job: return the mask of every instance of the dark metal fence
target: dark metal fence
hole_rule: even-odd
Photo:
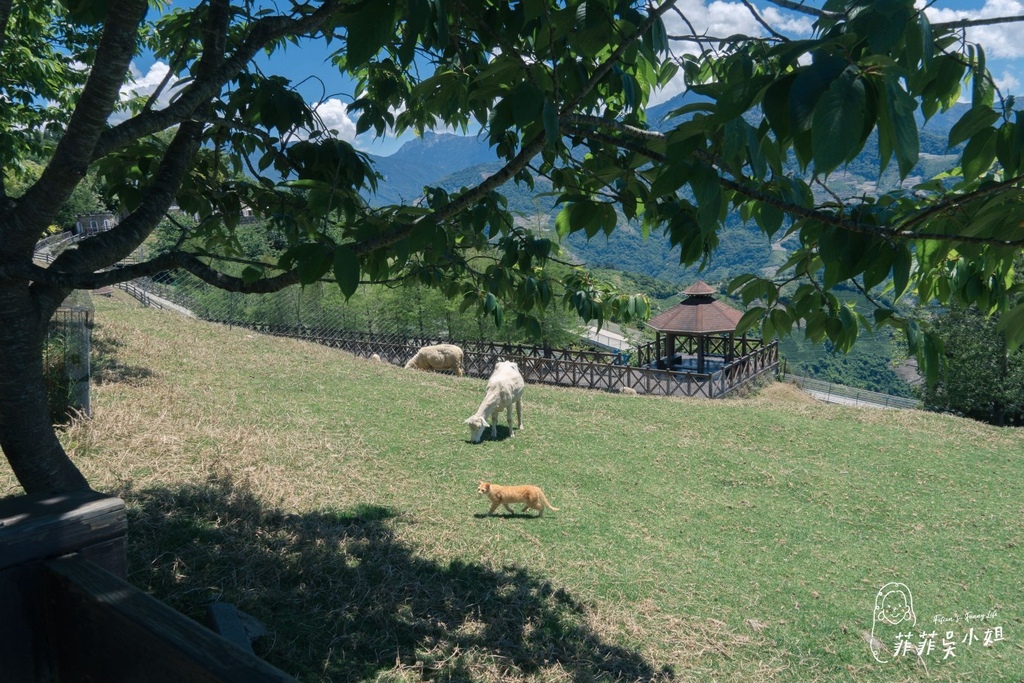
[[[93,311],[85,308],[61,308],[56,312],[50,322],[47,338],[44,348],[44,370],[49,400],[55,419],[59,421],[67,415],[75,411],[88,415],[90,411],[90,363],[91,333],[93,325]]]

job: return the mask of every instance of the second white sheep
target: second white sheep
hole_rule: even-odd
[[[515,433],[512,422],[512,410],[514,404],[517,415],[517,429],[522,429],[522,397],[524,386],[524,380],[516,363],[511,361],[499,361],[488,381],[485,397],[476,412],[464,421],[470,427],[470,440],[474,443],[480,442],[485,428],[491,427],[491,438],[497,438],[497,426],[498,412],[503,409],[507,411],[510,436],[514,437]]]
[[[450,344],[439,344],[420,348],[416,353],[404,366],[407,369],[434,370],[438,371],[451,370],[458,376],[463,376],[463,351],[460,347]]]

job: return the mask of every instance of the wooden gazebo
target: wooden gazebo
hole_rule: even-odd
[[[731,362],[735,357],[735,329],[743,313],[714,298],[715,289],[700,280],[682,292],[685,297],[680,303],[651,319],[648,325],[656,331],[656,356],[659,367],[671,369],[675,366],[676,346],[677,338],[682,337],[686,339],[681,350],[696,357],[696,373],[705,373],[705,360],[707,356],[720,357],[723,363]]]

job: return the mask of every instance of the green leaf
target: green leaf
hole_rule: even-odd
[[[802,131],[811,130],[818,101],[831,85],[849,66],[846,60],[837,56],[817,53],[811,65],[802,69],[795,78],[788,93],[789,109],[793,134]]]
[[[904,246],[897,246],[892,268],[893,280],[894,298],[897,299],[905,292],[909,283],[912,261],[910,251]]]
[[[250,284],[259,280],[263,277],[264,271],[262,268],[249,265],[244,268],[241,274],[242,279],[246,284]]]
[[[934,386],[939,377],[939,373],[942,367],[942,360],[944,357],[944,346],[941,340],[932,333],[924,333],[923,338],[922,350],[918,353],[919,364],[925,371],[926,380],[929,386]]]
[[[881,324],[891,319],[895,315],[895,311],[891,309],[877,308],[873,311],[874,320],[876,326]]]
[[[748,274],[742,274],[732,279],[727,285],[727,291],[734,293],[750,281],[756,279],[755,275],[747,273]]]
[[[932,27],[925,12],[917,12],[917,18],[919,23],[921,35],[922,55],[922,63],[926,70],[930,68],[933,62],[935,48]]]
[[[749,330],[764,316],[767,309],[761,306],[757,306],[749,309],[745,312],[738,322],[736,328],[736,333],[741,334]]]
[[[332,263],[331,252],[324,245],[308,243],[299,245],[291,249],[281,257],[281,267],[290,268],[294,263],[300,284],[305,285],[312,284],[318,281],[330,270]]]
[[[1013,353],[1024,344],[1024,305],[1017,305],[1009,310],[1000,317],[997,327],[1004,334],[1009,352]]]
[[[109,0],[60,0],[60,4],[68,11],[70,17],[75,21],[93,25],[102,23],[109,13]]]
[[[873,251],[874,258],[871,259],[870,263],[863,273],[863,283],[866,290],[870,290],[885,280],[888,275],[895,256],[894,250],[884,247]]]
[[[1000,164],[1010,176],[1016,175],[1021,165],[1022,158],[1021,153],[1024,141],[1024,130],[1021,126],[1022,112],[1018,111],[1014,123],[1003,124],[998,130],[998,136],[996,142],[996,155]]]
[[[719,175],[711,166],[702,162],[695,165],[692,174],[689,179],[690,184],[698,203],[697,219],[701,226],[705,228],[716,226],[721,212],[722,194]]]
[[[975,46],[976,50],[976,56],[972,71],[972,107],[977,107],[981,106],[990,107],[993,105],[994,97],[994,87],[989,78],[986,65],[986,59],[983,47],[979,44]]]
[[[366,6],[347,21],[346,54],[348,67],[353,68],[366,64],[380,51],[395,29],[393,0],[378,0]]]
[[[969,141],[964,149],[961,165],[964,179],[968,181],[974,180],[988,171],[995,159],[996,153],[996,130],[990,127],[977,132]]]
[[[883,116],[887,117],[892,133],[892,143],[896,156],[901,179],[905,179],[917,164],[920,151],[920,145],[917,125],[914,115],[917,103],[903,88],[899,79],[895,73],[888,72],[885,81],[886,105],[883,110]]]
[[[525,128],[536,122],[543,112],[545,117],[545,126],[547,126],[547,109],[550,103],[544,99],[544,95],[540,90],[528,83],[522,83],[511,92],[506,99],[511,101],[513,120],[518,127]]]
[[[560,239],[563,239],[573,231],[570,219],[570,204],[566,204],[561,209],[557,215],[555,221],[556,232]]]
[[[847,68],[830,86],[820,99],[814,111],[812,129],[812,146],[816,174],[827,174],[843,163],[855,157],[863,146],[864,122],[864,112],[866,105],[865,87],[855,68]]]
[[[341,245],[335,248],[333,267],[335,278],[344,297],[347,301],[358,289],[360,277],[360,267],[358,258],[354,250],[346,245]]]
[[[790,74],[778,80],[766,89],[762,102],[762,107],[766,118],[777,139],[781,142],[789,140],[792,134],[791,111],[789,105],[790,100],[789,93],[795,79],[796,74]]]
[[[981,131],[992,126],[999,118],[999,113],[989,107],[973,107],[964,114],[950,130],[948,140],[948,148],[952,148],[977,134]]]

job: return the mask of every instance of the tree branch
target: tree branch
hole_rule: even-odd
[[[944,22],[932,24],[933,30],[945,30],[950,29],[955,30],[979,26],[983,26],[1024,22],[1024,15],[1018,15],[1016,16],[1008,16],[974,19],[967,19],[948,22]]]
[[[138,27],[144,19],[148,6],[147,0],[112,0],[91,70],[70,120],[53,156],[38,180],[25,194],[12,215],[11,224],[18,227],[4,236],[11,248],[30,252],[43,227],[48,225],[86,173],[95,147],[119,98],[120,88],[136,49]]]
[[[63,271],[76,271],[95,270],[108,267],[126,258],[145,240],[174,203],[176,193],[188,173],[192,160],[199,148],[203,124],[191,121],[181,125],[170,143],[150,184],[143,194],[144,198],[141,204],[115,227],[81,242],[76,249],[64,251],[54,262],[51,267]]]
[[[141,205],[114,228],[80,242],[77,248],[65,250],[47,269],[56,272],[90,272],[109,267],[130,255],[151,233],[173,203],[175,195],[189,169],[190,162],[198,149],[202,123],[190,122],[181,125],[166,152]],[[34,282],[30,288],[47,320],[69,292],[40,282]]]
[[[316,11],[296,19],[283,16],[266,17],[253,22],[248,34],[234,53],[224,59],[219,65],[211,64],[204,68],[204,74],[198,76],[192,83],[181,90],[177,98],[165,109],[144,112],[105,131],[96,147],[93,159],[101,158],[133,141],[142,137],[168,128],[192,117],[197,110],[219,94],[222,87],[265,47],[276,40],[287,37],[300,37],[315,34],[338,12],[346,7],[344,0],[326,0]]]
[[[777,32],[765,21],[761,15],[749,0],[742,0],[744,5],[759,24],[773,37],[782,41],[789,40],[785,37]]]
[[[818,18],[838,19],[843,17],[841,13],[830,12],[806,5],[802,2],[795,2],[791,0],[766,0],[779,7]]]
[[[625,53],[646,31],[650,30],[660,17],[674,7],[676,0],[667,0],[650,13],[646,20],[629,40],[625,40],[609,55],[607,59],[596,68],[587,83],[581,87],[575,98],[565,104],[560,111],[560,115],[573,110],[583,99],[619,61]]]
[[[158,274],[169,270],[184,269],[209,284],[229,292],[258,294],[275,292],[299,282],[297,270],[287,271],[276,276],[251,282],[219,272],[202,261],[196,255],[185,252],[174,251],[161,254],[147,261],[96,272],[63,272],[29,263],[9,263],[0,265],[0,278],[30,280],[38,284],[65,290],[82,289],[91,290]]]
[[[478,185],[430,214],[410,223],[394,227],[377,236],[351,246],[359,256],[394,245],[406,237],[424,220],[432,220],[438,223],[448,220],[509,180],[528,165],[531,159],[542,151],[545,144],[544,134],[540,134],[521,148],[520,152],[501,169]],[[618,46],[594,71],[588,81],[578,91],[575,98],[564,106],[564,110],[572,110],[584,98],[611,69],[632,43],[639,39],[657,20],[675,4],[675,0],[669,0],[654,11],[632,37]]]
[[[6,38],[9,19],[12,7],[13,0],[0,0],[0,52],[2,52],[6,44]]]
[[[890,228],[843,219],[841,214],[825,212],[788,203],[747,184],[719,175],[719,182],[723,187],[743,196],[777,208],[791,216],[816,221],[835,228],[888,240],[916,240],[921,239],[1012,248],[1024,247],[1024,239],[1006,240],[965,235],[915,232],[909,229]],[[972,193],[960,196],[929,208],[912,219],[912,225],[924,222],[929,216],[959,205],[972,202],[991,194],[1012,186],[1019,186],[1024,180],[1022,176],[991,185]],[[597,140],[623,148],[660,163],[668,163],[667,155],[648,149],[642,142],[635,143],[595,130],[582,130],[570,127],[567,132],[590,136]],[[628,135],[632,127],[598,118],[577,115],[580,120],[592,119]],[[722,168],[714,156],[704,150],[697,150],[693,153],[699,159],[714,166]],[[639,131],[641,140],[663,139],[665,135],[652,131]]]

